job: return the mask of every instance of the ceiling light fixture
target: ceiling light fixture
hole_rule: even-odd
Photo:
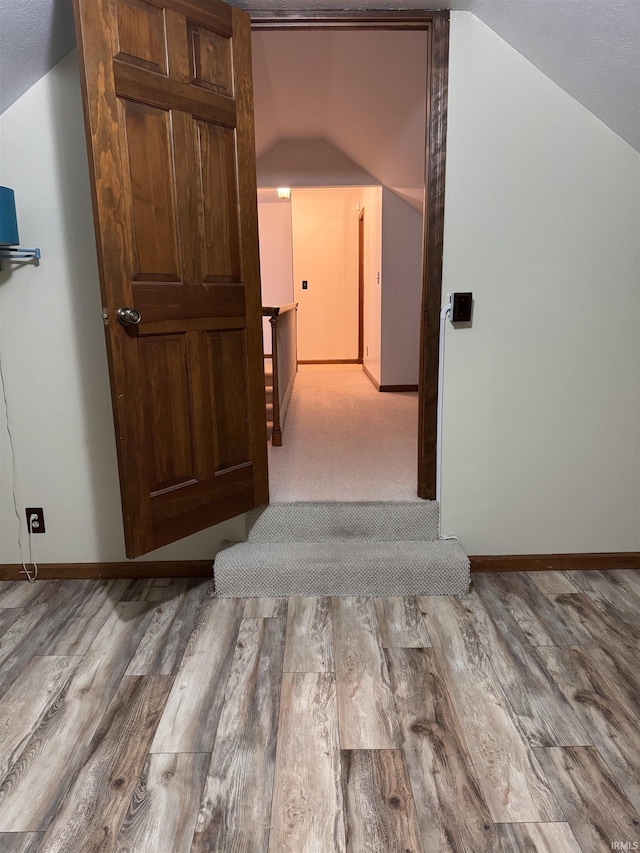
[[[291,191],[290,187],[277,187],[277,194],[279,199],[287,201],[290,199]]]

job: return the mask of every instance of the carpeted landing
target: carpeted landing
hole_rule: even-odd
[[[283,447],[269,447],[269,485],[271,500],[275,502],[316,501],[367,501],[373,499],[391,501],[409,501],[416,498],[418,443],[418,393],[378,393],[358,365],[301,365],[295,381],[283,432]]]
[[[247,521],[248,535],[245,542],[226,543],[215,558],[214,579],[217,596],[224,597],[351,596],[460,595],[468,592],[470,563],[456,540],[438,540],[438,505],[431,501],[414,500],[405,502],[301,502],[272,504],[249,512]]]

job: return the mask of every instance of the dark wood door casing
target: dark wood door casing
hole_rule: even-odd
[[[254,138],[249,16],[217,0],[75,0],[75,5],[101,285],[117,443],[127,556],[135,557],[268,501]],[[140,325],[122,328],[115,317],[121,306],[137,308],[142,318]]]
[[[252,13],[252,28],[285,30],[306,29],[340,29],[423,30],[428,42],[426,124],[425,203],[423,215],[423,250],[420,363],[419,376],[418,475],[417,492],[420,498],[435,499],[437,414],[439,351],[439,318],[442,300],[442,271],[444,219],[449,47],[449,11],[406,10],[402,11],[373,10],[365,11],[258,11]]]

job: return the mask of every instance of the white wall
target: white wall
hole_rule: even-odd
[[[376,381],[381,385],[381,345],[382,309],[382,187],[368,187],[362,189],[361,202],[364,209],[364,240],[365,244],[364,263],[364,347],[363,364]]]
[[[293,275],[291,203],[278,198],[276,189],[258,189],[258,212],[262,305],[267,306],[285,305],[293,302]],[[271,337],[271,326],[268,318],[263,318],[263,338],[264,352],[270,355],[272,350]]]
[[[294,283],[294,301],[298,302],[298,360],[350,360],[358,358],[358,220],[361,188],[340,188],[292,189],[292,203]],[[302,289],[302,280],[308,281],[308,289]]]
[[[291,210],[291,202],[280,200],[275,190],[262,190],[258,191],[258,209],[262,299],[263,305],[279,305],[291,303],[293,299],[292,221]]]
[[[18,505],[22,514],[25,506],[43,506],[47,533],[33,538],[36,559],[45,562],[121,561],[125,559],[115,446],[101,310],[77,59],[75,51],[42,79],[0,117],[0,182],[15,189],[22,245],[42,247],[41,266],[5,264],[0,276],[0,341],[16,455]],[[0,563],[18,562],[17,529],[11,494],[11,472],[4,409],[0,401],[1,480],[0,491]],[[154,552],[147,559],[206,559],[214,556],[221,538],[235,538],[243,533],[243,517]]]
[[[419,376],[420,328],[422,297],[422,260],[423,226],[422,214],[391,190],[385,187],[382,194],[382,274],[381,385],[417,385]]]
[[[443,530],[457,532],[469,553],[537,553],[636,550],[640,547],[639,266],[639,156],[635,151],[471,14],[452,14],[444,254],[444,294],[457,289],[474,291],[475,309],[472,329],[447,329],[444,427]]]
[[[374,377],[380,382],[381,342],[382,204],[382,188],[364,186],[328,194],[340,207],[341,215],[347,217],[343,223],[345,240],[350,242],[346,260],[351,269],[351,285],[357,272],[355,252],[357,236],[358,202],[365,212],[364,277],[364,328],[365,364]],[[276,305],[307,298],[308,292],[301,291],[294,296],[292,257],[292,204],[278,200],[275,189],[259,188],[258,193],[258,205],[263,305]],[[324,260],[326,253],[327,238],[323,238],[317,231],[318,226],[307,206],[298,204],[298,215],[306,218],[301,225],[304,232],[310,231],[313,245],[319,246]],[[264,336],[265,352],[270,353],[271,329],[266,319]],[[318,198],[311,190],[307,200]],[[321,327],[319,334],[324,335],[327,331]],[[357,322],[357,318],[352,316],[352,323]]]

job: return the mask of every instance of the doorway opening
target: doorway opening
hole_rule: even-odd
[[[298,370],[286,414],[280,413],[281,433],[277,435],[274,417],[274,447],[269,456],[271,501],[338,500],[415,500],[418,412],[417,384],[392,388],[397,393],[380,393],[384,271],[382,254],[385,189],[381,186],[292,188],[290,203],[278,202],[276,191],[259,189],[259,213],[263,278],[268,296],[277,295],[275,285],[288,275],[289,287],[283,298],[297,306],[297,354],[284,345],[293,314],[285,311],[278,319],[271,317],[265,348],[276,346],[275,366],[268,365],[270,415],[277,392],[272,377],[277,374],[286,389],[297,362]],[[405,348],[416,364],[408,363],[418,373],[419,289],[415,287],[413,317],[406,317],[401,330],[408,342],[413,332],[413,345]],[[409,212],[414,221],[414,248],[418,255],[415,279],[419,281],[421,217]],[[278,336],[272,337],[274,319]],[[276,282],[271,278],[275,271],[280,276]]]
[[[366,292],[367,283],[363,247],[370,225],[368,205],[361,204],[355,212],[355,296],[349,310],[356,315],[351,350],[333,358],[320,352],[300,354],[300,362],[340,361],[361,364],[377,389],[409,394],[418,386],[413,456],[412,495],[426,498],[434,498],[438,322],[441,297],[441,254],[444,175],[444,135],[446,123],[446,80],[448,40],[448,13],[362,13],[275,16],[259,13],[253,16],[258,172],[260,187],[293,186],[293,195],[320,187],[377,184],[388,197],[388,208],[418,207],[420,216],[417,240],[419,259],[414,277],[400,271],[386,277],[382,268],[375,273],[382,290],[389,281],[397,286],[388,288],[387,311],[378,324],[380,343],[378,355],[369,341],[375,325],[367,315]],[[374,116],[384,93],[397,108],[418,77],[422,91],[420,98],[421,150],[418,159],[421,179],[382,175],[385,160],[407,167],[406,147],[416,111],[397,118],[388,148],[362,108],[369,99]],[[357,110],[348,104],[346,79],[361,82],[366,73],[359,48],[345,48],[347,36],[365,35],[376,45],[378,65],[390,68],[367,92],[363,88]],[[297,50],[302,50],[303,63],[316,78],[333,74],[333,87],[313,99],[304,72],[285,74],[287,95],[297,95],[303,107],[288,114],[282,110],[282,70]],[[392,42],[402,36],[418,40],[424,55],[422,69],[416,72],[407,61],[411,51]],[[292,302],[312,302],[313,282],[295,269]],[[413,338],[413,374],[392,372],[402,365],[401,352]],[[394,237],[386,242],[401,254],[406,230],[396,222]],[[352,133],[349,139],[325,119],[341,115]],[[269,59],[265,35],[276,39],[276,58]],[[417,284],[413,302],[407,299],[405,283],[411,279]],[[308,45],[324,34],[330,39],[314,53]],[[394,81],[394,67],[402,69],[406,83]],[[306,38],[306,47],[295,48],[293,35]],[[266,129],[260,123],[265,112],[271,116]],[[379,461],[393,446],[393,440],[384,451],[379,448]],[[305,118],[308,125],[301,131],[299,122]],[[304,369],[319,369],[320,365],[303,365]],[[385,322],[389,334],[385,352]],[[303,315],[298,307],[299,332]],[[387,222],[393,224],[395,217],[388,214]]]

